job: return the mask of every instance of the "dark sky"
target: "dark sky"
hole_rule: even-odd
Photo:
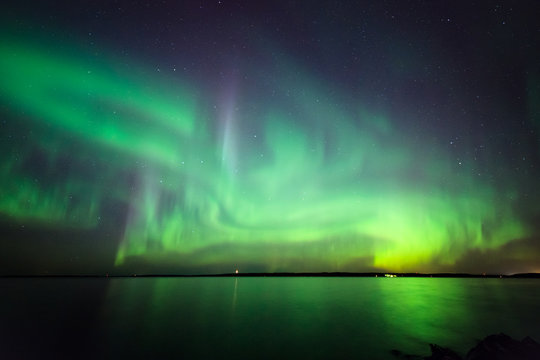
[[[59,1],[49,2],[9,1],[2,5],[0,33],[0,274],[203,273],[245,271],[435,271],[507,273],[540,271],[540,64],[540,3],[536,1],[497,2],[389,1]]]

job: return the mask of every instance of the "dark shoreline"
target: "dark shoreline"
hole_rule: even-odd
[[[509,275],[499,274],[478,274],[456,273],[376,273],[377,272],[365,273],[335,272],[322,272],[314,273],[306,272],[302,273],[282,272],[277,273],[243,273],[205,274],[140,274],[118,275],[99,274],[85,275],[61,274],[47,275],[0,275],[0,278],[120,278],[143,277],[385,277],[386,274],[392,274],[396,277],[425,278],[504,278],[508,279],[515,278],[523,278],[540,279],[540,273],[522,273]]]

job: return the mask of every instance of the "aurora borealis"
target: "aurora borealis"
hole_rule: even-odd
[[[511,6],[486,3],[454,7],[403,2],[376,5],[328,2],[313,9],[308,2],[259,5],[226,1],[153,4],[94,2],[79,10],[61,2],[51,7],[11,5],[0,31],[0,109],[2,118],[0,168],[3,273],[59,273],[112,272],[203,273],[241,271],[416,271],[527,272],[540,271],[539,109],[540,93],[538,6],[526,1]]]

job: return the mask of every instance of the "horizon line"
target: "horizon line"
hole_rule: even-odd
[[[238,273],[193,274],[169,274],[147,273],[139,274],[135,273],[127,274],[111,274],[107,273],[103,274],[10,274],[0,275],[0,278],[50,278],[54,277],[59,278],[64,277],[77,278],[122,278],[145,277],[385,277],[385,275],[391,275],[394,277],[409,277],[464,278],[540,278],[540,273],[530,273],[502,274],[493,273],[489,274],[485,273],[480,274],[462,273],[451,273],[447,272],[439,273],[412,273],[408,272],[404,273],[392,272],[260,272]]]

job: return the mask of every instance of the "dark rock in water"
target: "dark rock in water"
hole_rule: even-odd
[[[516,340],[505,334],[501,333],[496,335],[491,335],[482,340],[473,348],[467,354],[465,360],[540,360],[540,345],[528,336],[521,341]],[[415,355],[405,354],[398,350],[392,350],[391,353],[399,359],[412,360],[463,360],[460,356],[450,349],[439,346],[435,344],[430,344],[432,354],[426,357]]]
[[[449,348],[445,348],[435,344],[430,344],[432,355],[424,358],[427,360],[462,360],[462,358],[456,353],[450,349]]]
[[[393,349],[391,352],[394,356],[400,359],[411,360],[424,360],[424,357],[417,355],[406,354],[398,350]]]
[[[536,360],[540,359],[540,344],[536,343],[533,339],[527,337],[521,341],[516,340],[505,334],[502,333],[497,335],[490,335],[480,342],[467,353],[466,360]]]

